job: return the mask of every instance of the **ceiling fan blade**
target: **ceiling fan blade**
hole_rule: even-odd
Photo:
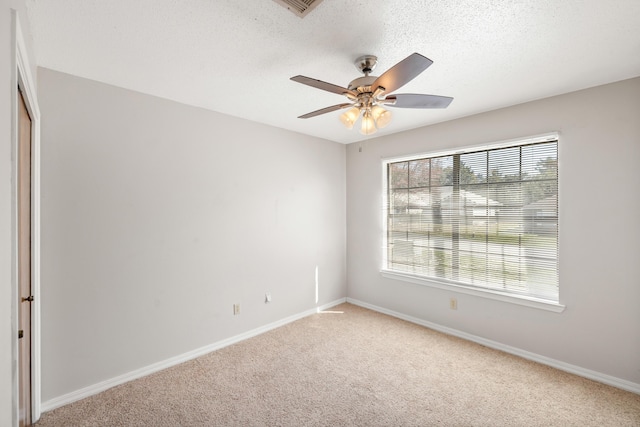
[[[385,101],[391,101],[391,103],[385,104],[390,107],[403,108],[447,108],[453,99],[452,97],[418,94],[394,94],[385,98]]]
[[[290,78],[290,80],[307,85],[320,89],[341,95],[349,94],[355,97],[357,94],[349,89],[319,80],[299,75]]]
[[[371,87],[371,91],[374,92],[380,87],[384,88],[386,93],[391,93],[404,85],[428,68],[434,62],[429,59],[417,53],[413,53],[389,69],[375,80]]]
[[[334,111],[352,106],[354,104],[348,103],[342,103],[344,104],[339,104],[328,107],[318,110],[302,115],[298,117],[304,119],[313,117]]]

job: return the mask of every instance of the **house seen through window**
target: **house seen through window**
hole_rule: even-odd
[[[386,217],[385,270],[455,285],[525,297],[558,302],[559,291],[558,274],[558,140],[547,137],[543,140],[489,149],[460,151],[428,157],[386,161]]]

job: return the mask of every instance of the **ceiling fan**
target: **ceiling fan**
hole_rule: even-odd
[[[454,99],[450,97],[421,94],[390,94],[413,79],[429,67],[434,62],[418,53],[413,53],[395,65],[378,77],[369,75],[377,65],[377,57],[372,55],[365,55],[358,58],[354,61],[355,67],[365,75],[350,82],[347,88],[300,75],[291,77],[293,81],[334,93],[346,96],[351,102],[334,105],[302,115],[297,118],[306,119],[341,109],[350,108],[339,117],[342,122],[348,129],[352,129],[358,119],[362,114],[361,134],[370,135],[389,124],[391,117],[391,112],[382,107],[411,108],[429,109],[434,108],[446,108]]]

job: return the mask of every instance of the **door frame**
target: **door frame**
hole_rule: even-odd
[[[12,192],[12,289],[12,315],[14,327],[12,345],[12,359],[17,367],[18,359],[18,340],[17,336],[18,314],[18,236],[17,229],[18,207],[17,199],[18,189],[18,98],[20,89],[32,121],[31,138],[31,282],[33,299],[31,325],[32,331],[31,354],[31,366],[32,422],[35,423],[41,416],[41,361],[40,340],[41,336],[40,311],[40,156],[40,112],[38,104],[35,81],[32,75],[27,47],[17,11],[11,10],[13,42],[13,47],[15,54],[15,72],[12,76]],[[18,393],[19,385],[16,371],[13,377],[13,395],[14,419],[16,424],[19,404]]]

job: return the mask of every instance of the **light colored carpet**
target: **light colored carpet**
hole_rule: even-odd
[[[99,394],[43,414],[38,427],[61,426],[451,426],[640,426],[640,396],[573,375],[349,304],[343,304],[327,312],[313,315],[261,335],[155,374],[118,386]]]

